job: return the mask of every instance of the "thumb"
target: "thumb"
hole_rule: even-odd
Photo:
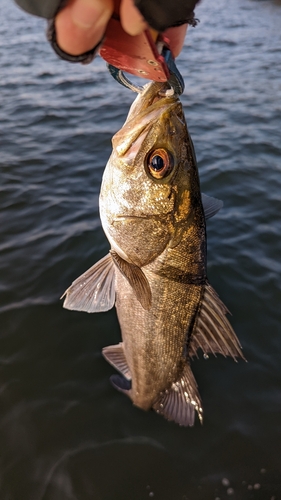
[[[64,51],[72,55],[79,55],[90,50],[96,46],[101,40],[113,11],[113,0],[71,0],[57,15],[55,21],[56,37],[59,47]]]

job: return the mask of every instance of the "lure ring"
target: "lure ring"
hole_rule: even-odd
[[[172,89],[174,94],[180,95],[184,92],[184,82],[183,78],[178,69],[175,63],[173,56],[171,52],[168,48],[164,47],[162,53],[164,59],[169,71],[170,75],[169,79],[167,81],[171,88],[166,92],[171,92]],[[124,74],[123,71],[108,63],[108,68],[110,73],[117,82],[127,88],[133,91],[138,93],[142,93],[144,87],[133,84]]]

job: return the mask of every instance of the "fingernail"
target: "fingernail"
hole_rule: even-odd
[[[79,2],[74,2],[73,6],[71,10],[71,16],[74,23],[76,25],[80,28],[84,29],[88,29],[94,26],[98,21],[102,15],[104,10],[100,2],[90,2],[83,0],[77,1]]]

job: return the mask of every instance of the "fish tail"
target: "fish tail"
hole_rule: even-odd
[[[184,368],[182,375],[176,382],[172,384],[171,388],[161,393],[160,397],[153,406],[153,409],[158,413],[162,415],[167,419],[175,422],[183,426],[193,426],[195,418],[195,411],[197,411],[201,423],[203,419],[203,413],[200,395],[199,394],[196,381],[188,363]]]

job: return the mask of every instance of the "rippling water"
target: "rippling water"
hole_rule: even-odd
[[[281,82],[281,3],[272,1],[234,0],[205,0],[196,11],[201,22],[196,29],[189,30],[185,49],[177,62],[187,85],[182,99],[189,127],[196,148],[203,192],[224,200],[224,209],[208,223],[208,277],[233,314],[231,321],[242,343],[248,363],[222,359],[196,360],[192,365],[204,400],[205,424],[186,429],[167,422],[153,413],[145,413],[133,407],[130,401],[112,388],[108,379],[113,371],[100,355],[102,347],[119,341],[119,328],[115,312],[91,315],[63,310],[59,297],[70,282],[106,253],[108,244],[101,228],[98,213],[98,197],[102,173],[111,150],[111,137],[123,124],[134,95],[114,82],[101,59],[89,66],[73,65],[58,60],[44,39],[45,22],[24,13],[7,0],[0,0],[1,19],[0,30],[0,166],[1,170],[0,199],[1,236],[0,245],[0,451],[0,499],[5,500],[126,500],[153,498],[162,500],[243,499],[279,500],[281,496],[281,300],[281,193]]]

